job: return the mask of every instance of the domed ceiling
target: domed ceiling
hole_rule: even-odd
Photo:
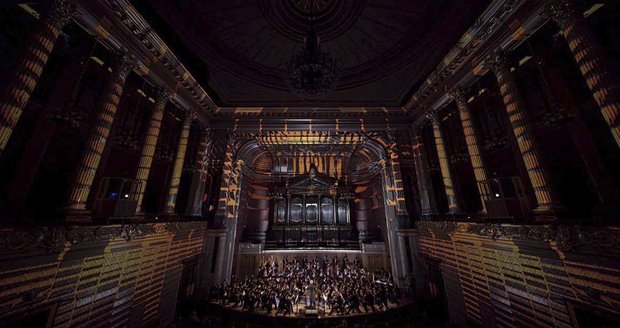
[[[222,107],[267,107],[326,106],[343,107],[402,106],[476,19],[490,2],[489,0],[211,0],[134,0],[133,3],[190,70]],[[328,54],[338,62],[337,82],[332,93],[313,101],[303,100],[291,92],[287,80],[286,65],[292,57],[303,49],[311,15],[320,41],[321,52]]]

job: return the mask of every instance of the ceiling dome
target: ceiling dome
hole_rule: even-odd
[[[293,41],[303,43],[307,33],[309,25],[309,19],[313,20],[314,27],[322,42],[326,42],[335,38],[345,33],[352,27],[359,17],[364,7],[364,0],[343,1],[327,0],[300,0],[296,1],[282,0],[259,0],[258,4],[262,14],[274,30]]]
[[[204,71],[206,64],[209,74],[208,81],[201,81],[222,107],[298,107],[302,106],[367,107],[400,107],[441,61],[491,1],[487,0],[456,1],[452,0],[207,0],[198,1],[178,0],[131,0],[152,25],[177,54],[175,47],[187,52],[188,59],[180,58],[190,70]],[[314,18],[313,25],[320,40],[320,50],[338,61],[338,83],[330,94],[312,101],[301,99],[291,92],[288,77],[287,63],[304,48],[304,39],[308,32],[310,15]]]

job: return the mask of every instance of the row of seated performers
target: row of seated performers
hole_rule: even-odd
[[[325,257],[321,260],[317,257],[311,260],[305,258],[289,260],[285,257],[280,264],[276,262],[260,264],[257,275],[244,279],[234,279],[230,282],[215,286],[210,291],[210,301],[251,312],[257,311],[271,315],[300,315],[302,303],[304,309],[317,309],[327,316],[337,314],[357,314],[381,311],[398,306],[401,298],[400,290],[393,283],[391,274],[387,271],[370,272],[364,269],[358,257],[351,261],[346,257],[341,260]]]

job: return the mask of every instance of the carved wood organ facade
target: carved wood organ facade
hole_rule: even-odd
[[[313,164],[307,174],[297,176],[286,180],[284,186],[275,187],[271,192],[272,210],[266,246],[274,248],[308,246],[343,247],[347,248],[356,247],[357,234],[353,228],[350,204],[355,195],[347,189],[349,188],[339,185],[338,179],[319,173],[317,167]]]

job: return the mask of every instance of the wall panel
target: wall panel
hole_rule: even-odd
[[[451,309],[460,307],[460,298],[462,294],[467,321],[482,326],[514,327],[536,326],[543,327],[572,327],[578,324],[572,316],[570,306],[583,305],[616,316],[620,315],[620,236],[616,227],[583,228],[579,227],[526,226],[445,222],[418,222],[420,253],[425,257],[440,261],[444,277],[451,319],[456,324],[464,322],[461,314]]]
[[[146,224],[57,228],[36,228],[30,229],[4,228],[0,230],[0,326],[37,310],[51,311],[50,320],[52,327],[76,327],[81,326],[126,327],[150,324],[165,324],[173,318],[178,287],[184,260],[197,256],[202,253],[203,239],[206,225],[203,221],[176,223]]]

